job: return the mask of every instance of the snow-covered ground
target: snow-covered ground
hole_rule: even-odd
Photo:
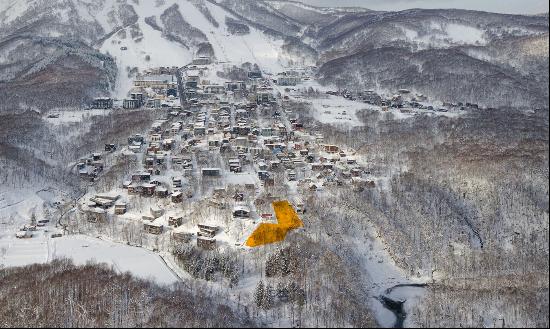
[[[45,120],[49,123],[53,125],[62,125],[66,124],[82,122],[89,118],[96,116],[100,116],[107,115],[113,110],[95,109],[88,110],[84,110],[80,109],[54,109],[50,111],[49,116],[54,115],[58,117],[46,117]]]
[[[27,1],[13,0],[4,0],[0,2],[0,13],[5,11],[6,16],[4,18],[6,19],[0,25],[3,23],[6,24],[10,23],[13,20],[23,14],[28,7]]]
[[[128,246],[81,235],[52,238],[52,233],[61,233],[60,229],[55,228],[55,222],[58,216],[53,214],[54,206],[57,202],[66,203],[70,199],[60,191],[52,188],[40,188],[34,189],[29,188],[25,189],[12,189],[0,191],[0,266],[9,267],[24,266],[39,263],[45,263],[57,258],[70,258],[78,265],[90,262],[105,263],[111,265],[120,273],[129,272],[140,278],[151,279],[160,284],[171,284],[180,280],[165,264],[160,256],[146,249]],[[49,223],[33,232],[33,237],[28,239],[19,239],[14,236],[24,225],[30,224],[31,214],[35,214],[37,220],[44,219],[44,208],[48,209],[51,214]]]
[[[402,38],[409,42],[416,44],[422,49],[431,48],[447,48],[453,45],[471,44],[480,45],[485,45],[487,40],[483,31],[477,27],[454,23],[450,24],[443,24],[436,22],[431,22],[430,27],[431,32],[419,34],[418,31],[403,27],[401,27],[403,34]]]
[[[357,116],[358,111],[368,108],[368,105],[363,103],[347,100],[341,97],[328,95],[325,97],[308,100],[312,105],[314,118],[323,123],[337,125],[343,125],[351,127],[362,126],[362,123]]]
[[[124,245],[82,235],[66,236],[59,238],[51,238],[51,233],[58,230],[52,227],[37,230],[31,239],[15,239],[15,229],[2,230],[0,237],[0,266],[10,267],[23,266],[39,263],[45,263],[57,258],[69,258],[77,265],[83,265],[90,262],[109,264],[119,273],[131,272],[136,277],[153,281],[162,285],[170,285],[180,280],[165,263],[159,255],[146,249]]]
[[[208,31],[207,36],[214,47],[218,60],[223,60],[240,64],[245,62],[256,63],[261,67],[263,71],[274,74],[282,71],[284,63],[280,62],[281,49],[283,42],[269,37],[262,32],[250,26],[250,34],[241,36],[228,34],[225,23],[226,17],[237,19],[218,6],[205,2],[213,17],[221,24],[217,29],[208,22],[209,28],[202,31]],[[194,20],[190,23],[195,26],[197,25],[204,26],[205,22],[201,22],[198,20]],[[205,20],[203,15],[199,13],[200,20]],[[190,19],[196,15],[192,15]]]
[[[4,188],[0,190],[0,220],[3,221],[7,220],[10,216],[15,215],[20,217],[25,216],[30,216],[31,209],[39,205],[41,200],[35,193],[35,192],[29,189]]]
[[[53,258],[69,258],[73,260],[76,265],[82,265],[92,261],[112,265],[115,270],[120,273],[129,272],[138,277],[144,279],[149,279],[161,285],[170,285],[179,281],[178,276],[172,272],[159,255],[151,251],[137,247],[128,246],[121,244],[81,235],[63,237],[52,240],[53,246]]]
[[[0,233],[5,233],[6,229],[27,224],[33,213],[36,215],[37,219],[42,219],[44,208],[48,208],[52,206],[56,203],[65,203],[71,199],[62,192],[52,187],[44,186],[38,186],[23,188],[18,188],[6,186],[0,189],[0,225],[4,225]]]
[[[48,243],[49,239],[45,232],[35,232],[33,238],[29,239],[17,239],[15,236],[16,229],[6,227],[6,225],[10,225],[12,223],[2,223],[2,233],[0,233],[0,266],[11,267],[24,266],[37,263],[45,263],[50,260],[48,251],[49,247]]]
[[[57,202],[62,202],[66,201],[61,193],[53,189],[41,189],[37,187],[36,189],[28,188],[23,189],[15,188],[11,188],[0,190],[0,266],[12,267],[13,266],[23,266],[35,263],[43,263],[50,260],[48,250],[49,236],[53,231],[57,232],[50,222],[49,228],[42,228],[33,233],[33,238],[29,239],[18,239],[14,236],[22,226],[30,224],[30,218],[34,212],[37,220],[43,219],[44,208]]]
[[[363,254],[362,260],[359,265],[365,275],[370,285],[368,289],[371,295],[370,306],[373,311],[377,321],[382,327],[391,327],[395,322],[396,318],[394,314],[384,307],[377,297],[382,295],[386,295],[386,291],[398,285],[419,284],[423,284],[428,282],[430,278],[424,277],[410,277],[403,272],[395,262],[385,246],[385,242],[373,224],[368,225],[366,238],[354,240],[354,250],[361,250]],[[406,301],[404,307],[405,311],[411,308],[424,294],[424,289],[420,288],[402,287],[394,290],[386,296],[398,301]],[[409,325],[414,327],[414,323]]]

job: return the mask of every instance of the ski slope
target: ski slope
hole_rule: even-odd
[[[212,46],[218,61],[238,65],[246,62],[258,64],[262,70],[268,73],[276,73],[281,71],[284,66],[280,60],[282,49],[283,41],[270,38],[262,32],[250,26],[250,34],[242,36],[229,34],[225,23],[226,17],[237,18],[220,7],[207,2],[205,4],[219,24],[216,28],[190,1],[184,0],[168,1],[158,6],[155,1],[141,1],[137,3],[131,3],[139,17],[137,24],[144,36],[141,40],[135,40],[131,38],[130,27],[123,28],[126,32],[126,39],[115,33],[100,46],[100,51],[115,57],[119,72],[114,94],[118,98],[125,98],[132,85],[132,77],[128,76],[129,69],[137,68],[141,71],[150,68],[162,66],[183,66],[191,62],[195,54],[195,49],[187,49],[183,46],[164,38],[161,31],[157,31],[145,22],[146,17],[155,16],[158,25],[162,27],[160,16],[164,11],[175,3],[179,5],[179,11],[183,17],[189,24],[203,32]],[[100,24],[108,26],[108,22],[104,21]],[[128,48],[122,51],[122,47]]]
[[[143,38],[140,42],[132,39],[128,27],[126,32],[127,36],[124,40],[116,33],[104,42],[100,49],[101,52],[108,53],[116,59],[119,73],[114,94],[115,98],[124,98],[132,86],[132,78],[128,76],[128,69],[137,67],[140,70],[162,66],[180,66],[192,60],[193,55],[189,50],[178,44],[170,41],[162,37],[162,32],[155,30],[145,22],[145,18],[153,15],[159,17],[171,4],[166,4],[162,6],[156,6],[154,1],[140,1],[139,4],[133,4],[134,9],[139,16],[138,25],[143,34]],[[121,50],[124,46],[128,50]],[[149,56],[150,60],[145,59]]]
[[[218,29],[208,22],[200,12],[200,20],[203,20],[210,25],[210,30],[204,30],[215,50],[219,60],[224,60],[238,64],[246,62],[255,63],[268,73],[276,73],[282,70],[286,64],[280,59],[282,51],[283,41],[269,37],[262,32],[250,26],[250,34],[242,36],[231,35],[227,31],[225,23],[226,17],[229,17],[238,20],[237,18],[227,12],[222,8],[206,1],[207,8],[220,25]],[[197,19],[197,25],[201,22]],[[224,57],[220,58],[220,52]],[[193,5],[186,1],[191,6]]]

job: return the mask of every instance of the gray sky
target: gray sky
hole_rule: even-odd
[[[549,9],[549,0],[299,0],[305,3],[320,6],[360,6],[375,10],[401,10],[413,8],[449,8],[468,9],[502,13],[527,14],[547,13]]]

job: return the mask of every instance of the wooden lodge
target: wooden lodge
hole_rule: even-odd
[[[209,250],[215,249],[216,245],[216,239],[205,237],[201,237],[200,235],[197,239],[197,247],[204,249]]]
[[[197,234],[199,237],[203,237],[212,238],[216,235],[219,229],[218,227],[214,226],[206,225],[202,224],[198,224],[198,226],[199,230]]]
[[[162,234],[163,230],[163,225],[154,223],[145,222],[144,225],[144,231],[150,234],[158,235]]]
[[[183,217],[171,217],[173,216],[169,217],[169,222],[168,220],[169,226],[177,227],[176,228],[182,225],[183,223]]]
[[[127,211],[127,204],[125,203],[116,203],[114,209],[114,213],[117,215],[122,215],[126,213]]]

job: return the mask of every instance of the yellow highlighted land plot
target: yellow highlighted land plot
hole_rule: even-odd
[[[251,247],[255,247],[273,243],[283,241],[290,230],[296,229],[302,227],[303,223],[292,206],[288,201],[278,201],[272,203],[278,223],[279,224],[265,223],[261,223],[258,227],[249,237],[246,242],[246,246]]]

